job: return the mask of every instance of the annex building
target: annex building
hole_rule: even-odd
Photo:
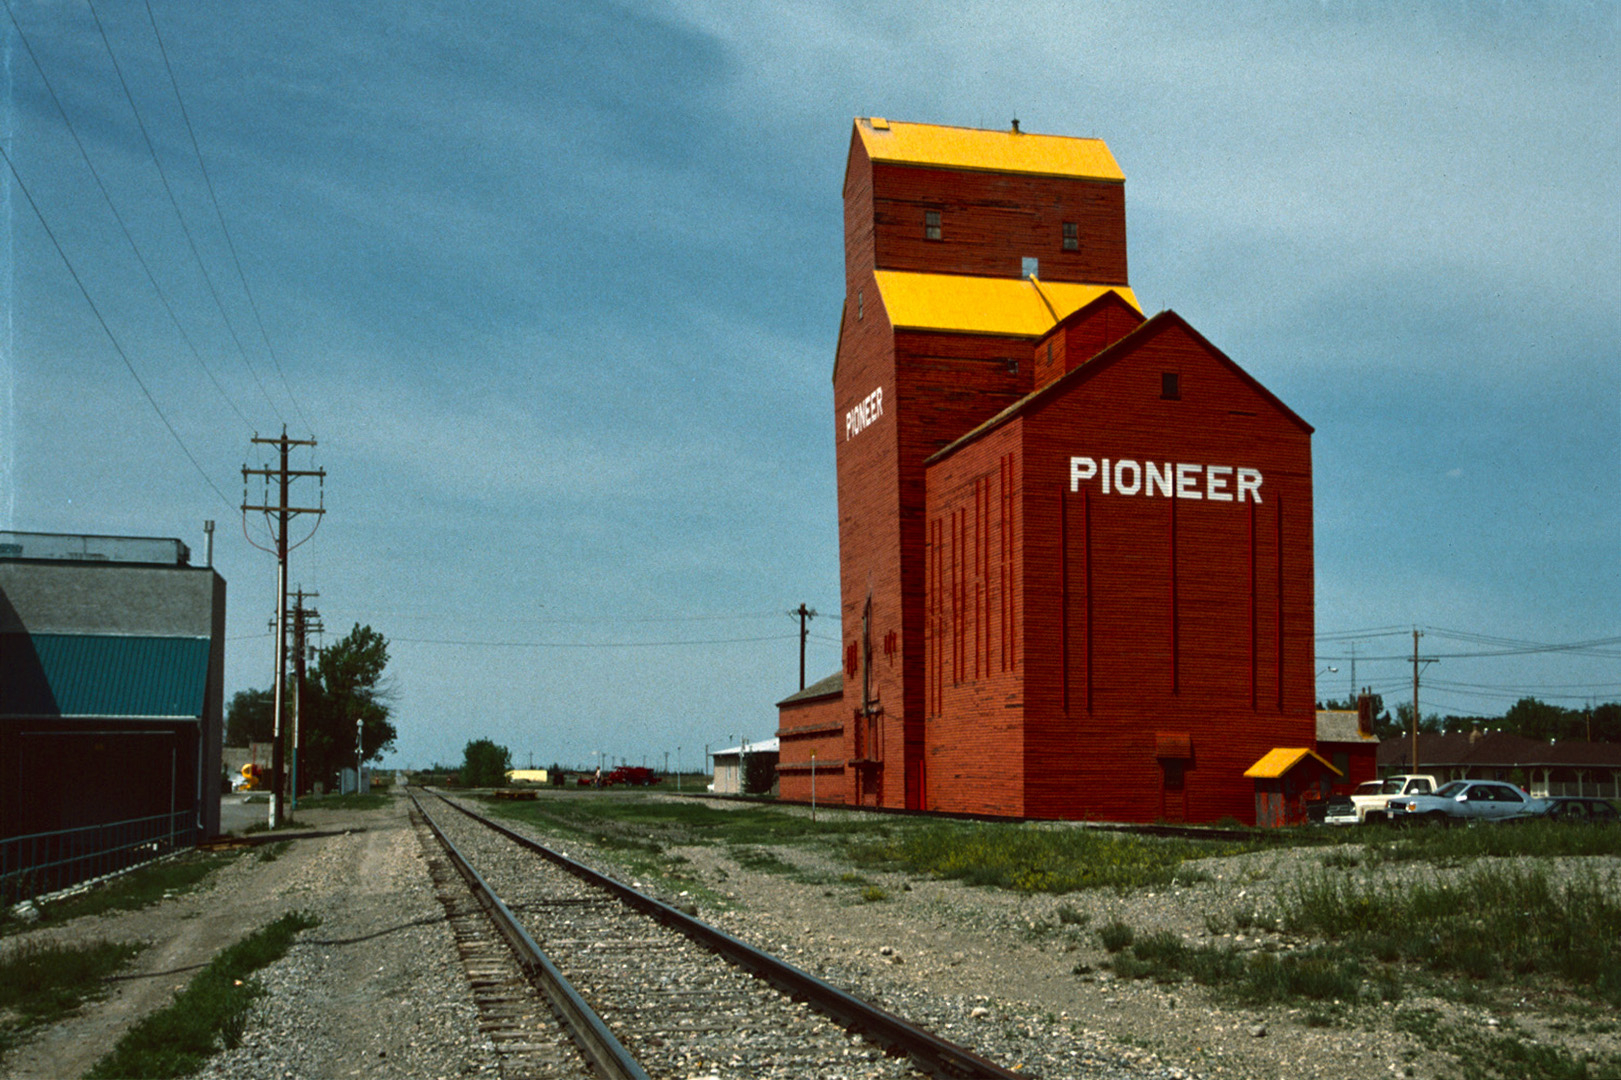
[[[219,833],[223,708],[226,582],[211,566],[192,566],[188,547],[177,539],[2,531],[0,535],[0,904],[54,891]]]
[[[1172,310],[1145,316],[1128,282],[1124,176],[1101,140],[859,119],[854,122],[844,186],[846,289],[833,375],[844,652],[843,672],[779,703],[781,797],[808,801],[814,768],[818,802],[1059,819],[1256,821],[1257,785],[1244,773],[1276,749],[1315,747],[1311,426]],[[1296,796],[1286,775],[1275,778],[1285,799]]]

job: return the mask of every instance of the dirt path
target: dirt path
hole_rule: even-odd
[[[270,862],[249,851],[221,870],[204,889],[141,910],[80,918],[0,940],[0,953],[30,940],[91,941],[142,941],[149,945],[103,1000],[89,1004],[77,1015],[40,1031],[0,1063],[0,1072],[19,1079],[77,1077],[90,1068],[134,1022],[169,1003],[173,993],[223,948],[293,910],[308,910],[324,919],[295,949],[318,950],[334,960],[322,989],[337,1020],[348,1028],[374,1027],[377,1007],[403,989],[369,947],[404,928],[432,934],[437,913],[403,806],[396,802],[391,808],[372,812],[299,810],[299,823],[321,831],[354,830],[346,833],[292,841]]]

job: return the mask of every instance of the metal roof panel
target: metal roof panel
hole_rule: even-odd
[[[1140,310],[1130,287],[1105,285],[878,270],[874,274],[887,317],[894,328],[1039,338],[1068,315],[1112,290]]]
[[[0,714],[75,717],[200,717],[203,713],[209,665],[210,640],[205,637],[167,637],[55,634],[5,634],[0,645]]]
[[[1008,130],[989,130],[887,121],[881,118],[856,118],[855,127],[869,157],[875,161],[923,166],[1078,178],[1122,182],[1125,176],[1105,143],[1099,139],[1037,134]]]

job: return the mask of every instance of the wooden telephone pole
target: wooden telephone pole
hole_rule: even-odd
[[[300,440],[287,437],[285,426],[279,438],[252,437],[252,444],[273,445],[279,447],[279,467],[251,469],[243,465],[244,495],[242,507],[245,536],[248,511],[262,511],[273,535],[274,547],[260,549],[273,551],[277,558],[277,623],[276,632],[271,796],[268,823],[272,829],[279,826],[282,816],[284,753],[283,724],[287,644],[286,625],[287,603],[287,560],[291,546],[288,541],[288,525],[294,515],[309,514],[324,515],[324,506],[296,507],[289,504],[290,483],[297,478],[313,476],[322,479],[324,492],[324,470],[292,470],[289,465],[289,453],[293,446],[316,446],[315,439]],[[266,483],[265,497],[260,505],[249,504],[246,487],[249,476],[262,476]],[[273,505],[270,501],[269,482],[273,477],[277,480],[278,499]]]
[[[790,616],[798,616],[800,621],[799,640],[799,689],[804,691],[806,684],[806,670],[805,665],[806,643],[808,632],[808,620],[817,616],[818,612],[814,609],[810,609],[802,602],[799,607],[788,612]]]
[[[1418,751],[1420,665],[1435,662],[1436,658],[1420,658],[1419,653],[1419,641],[1422,632],[1415,628],[1413,632],[1413,699],[1411,725],[1412,753],[1411,773],[1419,772]]]
[[[294,604],[291,612],[293,640],[294,682],[290,780],[289,784],[291,805],[296,810],[298,790],[298,765],[301,746],[301,726],[302,704],[306,673],[306,662],[310,655],[306,642],[309,632],[319,633],[323,630],[318,609],[304,607],[304,600],[317,598],[319,593],[307,593],[300,587],[295,593]]]

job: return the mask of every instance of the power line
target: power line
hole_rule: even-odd
[[[780,634],[767,636],[720,639],[695,639],[664,641],[598,642],[497,641],[466,639],[389,637],[390,643],[406,643],[501,648],[603,649],[626,648],[675,647],[679,646],[754,643],[795,639],[798,634]]]
[[[102,315],[77,271],[47,221],[4,146],[0,143],[0,158],[4,159],[19,189],[23,194],[108,339],[155,412],[184,454],[205,482],[230,510],[236,508],[207,474],[175,429],[136,370],[121,344]]]
[[[239,279],[263,341],[290,401],[307,428],[313,428],[293,392],[266,331],[256,302],[250,288],[204,161],[194,130],[183,102],[179,87],[151,7],[150,0],[146,0],[145,7],[183,120],[197,159],[198,165]]]
[[[1400,636],[1410,632],[1410,627],[1377,627],[1365,629],[1319,633],[1315,635],[1317,641],[1348,641],[1379,637]]]
[[[198,348],[180,321],[167,295],[160,285],[94,164],[31,44],[12,10],[10,0],[6,0],[7,12],[16,31],[89,171],[158,298],[198,365],[244,426],[253,426],[204,361]]]
[[[244,364],[278,419],[284,419],[279,408],[269,394],[251,362],[196,245],[195,239],[186,221],[132,94],[95,7],[94,0],[85,0],[149,153],[178,222],[186,238],[191,252],[215,305]]]

